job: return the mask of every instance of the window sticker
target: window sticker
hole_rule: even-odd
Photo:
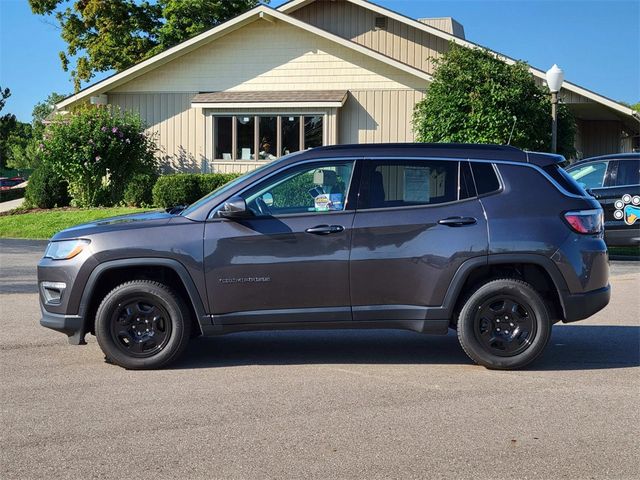
[[[428,203],[430,200],[430,169],[421,167],[404,167],[404,183],[403,200],[406,202],[415,202]]]
[[[324,193],[318,195],[314,198],[315,210],[317,212],[325,212],[330,210],[331,201],[329,195]]]

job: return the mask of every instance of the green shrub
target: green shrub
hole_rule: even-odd
[[[61,178],[50,164],[43,162],[34,170],[29,179],[25,194],[25,202],[28,207],[49,208],[68,206],[70,201],[67,182]]]
[[[179,205],[185,205],[193,203],[203,196],[220,187],[239,176],[238,174],[173,174],[159,177],[153,189],[153,202],[155,206],[166,208]]]
[[[47,126],[40,147],[43,162],[50,163],[58,174],[68,182],[70,194],[76,206],[85,207],[116,204],[122,200],[125,188],[133,176],[139,173],[154,174],[157,169],[157,162],[154,156],[157,148],[152,138],[145,133],[145,128],[139,115],[107,106],[107,107],[84,106],[66,116],[57,119]]]
[[[153,203],[153,188],[157,180],[157,175],[141,173],[134,175],[125,188],[123,196],[123,201],[126,206],[133,207],[150,207]]]
[[[206,195],[216,189],[228,183],[241,175],[239,174],[227,174],[215,173],[211,174],[197,174],[201,193],[199,198]]]

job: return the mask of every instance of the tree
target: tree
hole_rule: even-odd
[[[17,122],[13,127],[7,138],[6,165],[12,168],[21,170],[30,169],[35,169],[38,165],[40,161],[40,151],[39,146],[42,142],[42,137],[45,126],[43,122],[46,118],[53,110],[56,103],[66,97],[64,95],[53,92],[43,101],[36,104],[33,109],[32,114],[32,123]]]
[[[67,50],[59,54],[65,72],[71,67],[71,75],[77,92],[80,88],[81,82],[90,80],[95,73],[112,70],[121,71],[149,57],[219,24],[257,5],[260,0],[163,0],[151,1],[129,0],[28,0],[34,14],[54,16],[60,25],[63,39],[67,44]]]
[[[1,116],[0,117],[0,168],[5,168],[9,152],[9,139],[18,122],[14,114],[6,114]],[[5,87],[4,91],[0,86],[0,112],[4,109],[7,100],[11,95],[10,89]]]
[[[45,100],[37,103],[32,110],[32,124],[35,130],[45,128],[43,123],[48,116],[53,112],[55,105],[66,97],[66,95],[55,92],[51,92]]]
[[[498,144],[509,144],[525,149],[540,151],[549,151],[551,146],[551,104],[548,90],[537,86],[526,63],[520,62],[510,65],[483,49],[471,49],[452,44],[450,50],[435,62],[437,67],[426,97],[416,105],[413,122],[418,141],[425,142],[491,143]],[[575,121],[565,104],[559,104],[558,152],[568,157],[574,156]]]

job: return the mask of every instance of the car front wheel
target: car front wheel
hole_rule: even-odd
[[[175,360],[184,350],[189,340],[191,323],[188,309],[180,297],[164,284],[146,280],[136,280],[121,284],[104,297],[96,313],[96,336],[100,347],[104,353],[107,360],[128,369],[153,369],[165,366]]]
[[[537,291],[529,284],[520,280],[507,278],[490,281],[474,290],[464,303],[458,318],[457,330],[460,344],[469,357],[477,363],[491,369],[516,369],[526,366],[540,356],[549,341],[552,325],[546,304]]]

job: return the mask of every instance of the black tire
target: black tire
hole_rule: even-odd
[[[105,296],[96,313],[95,331],[98,343],[108,361],[128,369],[155,369],[163,367],[177,359],[186,347],[190,339],[191,325],[189,310],[182,299],[164,284],[146,280],[136,280],[121,284]]]
[[[466,299],[459,314],[457,325],[457,333],[460,344],[467,355],[476,363],[490,369],[510,370],[524,367],[540,356],[550,339],[552,324],[547,306],[537,291],[529,283],[509,278],[490,281],[476,288]]]

